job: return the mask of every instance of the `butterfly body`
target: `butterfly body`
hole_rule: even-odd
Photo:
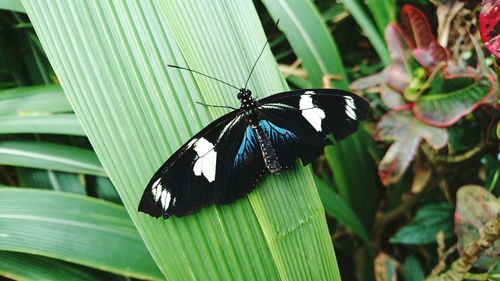
[[[151,179],[145,190],[139,205],[139,210],[155,217],[184,216],[210,204],[225,204],[230,203],[250,192],[267,173],[279,174],[283,169],[294,169],[298,158],[305,166],[322,153],[324,146],[331,144],[328,134],[333,134],[334,138],[338,141],[353,133],[357,129],[359,122],[367,117],[370,105],[363,99],[346,91],[327,89],[299,90],[276,94],[260,100],[253,98],[250,89],[241,89],[237,96],[241,103],[240,108],[221,117],[210,124],[188,141],[164,163]]]

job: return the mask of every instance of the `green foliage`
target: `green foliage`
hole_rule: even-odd
[[[156,280],[162,279],[162,275],[152,260],[139,235],[123,207],[100,200],[79,195],[24,189],[5,188],[0,190],[0,225],[2,225],[0,244],[0,251],[10,251],[34,254],[72,262],[103,270],[138,278],[144,278]]]
[[[97,281],[102,279],[96,274],[94,274],[88,270],[72,264],[58,260],[34,255],[24,254],[16,252],[0,251],[0,275],[15,280],[62,280],[60,281],[69,280]]]
[[[315,183],[318,190],[319,195],[324,206],[326,213],[336,219],[341,223],[347,226],[356,234],[366,243],[368,243],[368,235],[366,230],[356,214],[352,210],[346,202],[328,186],[328,184],[321,180],[315,177]]]
[[[405,260],[403,264],[403,274],[405,278],[404,280],[409,281],[419,281],[424,279],[425,275],[423,270],[422,267],[417,259],[414,255],[409,255]]]
[[[437,233],[441,231],[443,232],[445,238],[451,238],[453,235],[453,208],[448,205],[443,205],[429,204],[419,209],[409,224],[406,225],[399,229],[395,235],[388,240],[392,243],[411,244],[417,245],[426,244],[435,242]]]

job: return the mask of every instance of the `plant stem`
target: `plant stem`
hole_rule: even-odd
[[[496,240],[500,239],[500,212],[495,217],[486,223],[479,231],[479,237],[474,241],[470,243],[465,247],[460,256],[451,266],[451,268],[446,272],[435,277],[430,277],[425,280],[428,281],[455,281],[462,280],[466,274],[484,251],[492,246]]]

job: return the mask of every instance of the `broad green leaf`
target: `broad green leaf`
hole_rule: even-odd
[[[390,185],[396,183],[407,169],[413,159],[420,144],[423,139],[431,146],[435,149],[439,149],[443,147],[447,144],[448,134],[446,130],[442,128],[438,128],[430,126],[418,120],[407,110],[401,111],[391,111],[385,114],[380,120],[377,126],[376,137],[380,140],[394,140],[394,143],[388,149],[379,165],[378,169],[379,177],[384,185]]]
[[[333,86],[347,90],[348,83],[345,69],[343,65],[338,49],[317,9],[314,5],[313,1],[293,0],[264,0],[262,1],[276,22],[279,18],[280,22],[278,28],[284,32],[289,42],[296,54],[301,60],[302,64],[308,75],[308,79],[313,87],[320,87],[323,75],[339,75],[343,79],[338,81],[332,81]]]
[[[339,195],[334,192],[332,188],[328,186],[329,185],[315,176],[315,183],[326,213],[336,219],[342,224],[348,227],[366,243],[369,243],[368,238],[369,240],[366,230],[356,214],[352,210],[343,200]]]
[[[6,116],[0,117],[0,134],[36,133],[45,134],[58,134],[67,135],[86,136],[78,120],[74,114],[56,114],[54,115],[22,116]]]
[[[458,248],[459,252],[463,251],[465,246],[478,238],[479,234],[479,230],[482,226],[495,217],[500,210],[500,199],[496,197],[481,186],[467,185],[459,188],[457,192],[457,200],[455,214],[455,230],[458,240]],[[474,266],[483,269],[487,269],[493,265],[500,255],[500,240],[497,240],[492,246],[481,254]]]
[[[6,277],[10,279],[22,281],[27,280],[52,280],[57,281],[76,280],[89,281],[93,280],[97,281],[102,279],[81,267],[65,262],[58,260],[40,256],[6,251],[0,251],[0,276]]]
[[[425,274],[420,263],[414,255],[409,255],[404,261],[402,273],[403,273],[405,281],[420,281],[425,279]]]
[[[409,224],[406,225],[399,229],[397,233],[389,239],[390,242],[396,244],[411,244],[416,245],[429,244],[436,241],[436,235],[439,231],[443,231],[445,239],[453,236],[453,208],[447,205],[429,204],[419,209]]]
[[[68,102],[60,86],[50,85],[42,86],[22,87],[0,91],[0,116],[9,115],[20,115],[41,112],[48,112],[52,113],[63,112],[68,112],[72,111],[71,107]]]
[[[158,280],[162,279],[162,275],[151,258],[144,244],[127,214],[121,206],[85,196],[49,191],[26,189],[5,188],[0,190],[0,250],[35,254],[80,264],[132,277]]]
[[[441,77],[436,77],[433,85],[440,83],[440,87],[431,87],[432,92],[420,97],[413,108],[413,111],[416,117],[426,123],[435,126],[446,127],[455,123],[464,116],[470,113],[487,100],[493,93],[494,86],[497,82],[488,73],[480,76],[472,76],[472,72],[467,74],[453,75],[444,75]]]
[[[19,186],[28,186],[33,188],[48,189],[56,191],[61,191],[82,194],[86,194],[85,179],[83,175],[79,174],[47,170],[17,167],[17,176],[19,180]]]
[[[53,143],[37,142],[26,142],[4,141],[0,143],[0,165],[8,165],[44,169],[53,170],[76,173],[89,174],[101,176],[105,176],[106,174],[95,154],[91,150]]]
[[[0,0],[0,9],[13,11],[18,12],[25,12],[24,8],[20,0]]]
[[[152,1],[148,0],[112,1],[65,1],[23,1],[23,2],[65,92],[72,106],[129,213],[160,269],[169,280],[286,280],[340,280],[339,275],[321,204],[310,171],[303,169],[269,178],[247,197],[227,206],[211,206],[184,218],[154,219],[136,211],[144,187],[157,168],[178,148],[196,132],[227,111],[197,106],[194,101],[216,104],[237,105],[235,90],[210,80],[174,69],[166,69],[167,64],[187,66],[242,86],[266,39],[251,0],[226,1]],[[270,51],[266,49],[248,86],[260,97],[286,90],[286,85],[280,74]]]
[[[363,31],[363,33],[368,39],[373,46],[378,55],[382,62],[386,65],[390,65],[390,59],[388,51],[384,43],[383,38],[376,28],[373,22],[364,9],[361,1],[357,0],[343,0],[341,1],[349,12],[354,18]]]

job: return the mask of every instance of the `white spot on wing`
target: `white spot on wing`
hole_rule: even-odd
[[[164,210],[167,210],[169,206],[171,198],[171,195],[166,189],[161,192],[161,203]]]
[[[216,168],[217,153],[214,149],[214,145],[210,142],[204,138],[200,138],[194,145],[194,149],[199,157],[194,164],[193,169],[194,174],[198,176],[203,175],[209,182],[213,182],[215,180]]]
[[[307,121],[319,132],[322,130],[321,124],[323,119],[326,117],[325,112],[321,109],[314,106],[312,98],[310,94],[302,94],[299,103],[299,108],[302,112],[302,114]],[[314,93],[311,91],[307,91],[312,93]]]
[[[347,116],[356,121],[357,117],[355,110],[356,108],[353,97],[349,96],[345,96],[345,103],[346,101],[345,108],[345,112]]]
[[[162,178],[159,178],[153,183],[152,188],[156,188],[156,187],[159,183],[161,179]]]
[[[154,198],[156,202],[158,201],[162,192],[162,186],[160,183],[158,186],[153,189]]]

